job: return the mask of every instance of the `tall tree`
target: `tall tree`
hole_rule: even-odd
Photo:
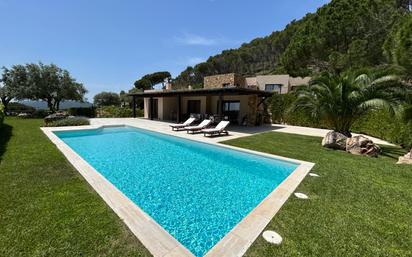
[[[234,72],[246,75],[288,73],[295,76],[314,75],[324,71],[331,71],[337,73],[351,69],[384,64],[386,61],[382,52],[382,46],[393,26],[406,12],[404,7],[407,0],[332,0],[312,14],[308,14],[300,20],[291,22],[284,30],[274,32],[269,36],[255,39],[237,49],[226,50],[219,54],[211,57],[206,61],[184,70],[174,81],[174,87],[179,88],[202,84],[204,76]]]
[[[398,4],[400,7],[406,9],[404,10],[412,11],[412,0],[397,0]]]
[[[349,136],[351,135],[350,130],[355,121],[367,114],[370,110],[382,108],[386,108],[393,112],[402,103],[406,102],[412,91],[411,87],[401,82],[399,78],[395,76],[383,76],[379,74],[362,74],[350,73],[343,75],[335,75],[326,73],[312,81],[310,87],[301,89],[298,93],[297,99],[291,111],[298,109],[308,112],[314,118],[323,122],[335,130]]]
[[[123,90],[121,90],[119,94],[120,101],[123,108],[124,107],[130,105],[131,99],[130,95],[129,97],[128,94]]]
[[[94,104],[99,107],[106,106],[119,106],[121,102],[118,94],[113,92],[102,92],[100,93],[95,95],[94,98]]]
[[[389,61],[402,67],[404,67],[406,73],[411,80],[412,76],[412,14],[409,14],[402,19],[398,24],[394,26],[394,30],[388,38],[385,43],[384,48],[387,58],[388,56]]]
[[[136,81],[135,80],[134,86],[138,89],[146,90],[149,89],[153,89],[153,86],[162,83],[162,87],[164,88],[164,82],[171,79],[171,75],[169,72],[165,71],[160,71],[162,72],[157,72],[143,76],[142,78]]]
[[[42,100],[47,102],[48,107],[51,112],[54,112],[59,109],[60,102],[66,100],[73,100],[82,101],[84,96],[87,91],[82,84],[76,82],[74,78],[72,78],[69,72],[60,68],[54,64],[46,65],[42,63],[36,64],[26,64],[27,80],[27,88],[20,97],[35,100]]]
[[[25,67],[22,65],[14,65],[10,70],[5,67],[2,68],[3,70],[2,76],[0,80],[3,85],[0,89],[0,99],[5,108],[6,112],[10,101],[16,98],[21,98],[27,88],[27,73]]]
[[[54,96],[54,108],[55,110],[59,110],[61,102],[67,100],[79,101],[83,101],[84,96],[87,92],[87,91],[81,83],[76,82],[76,80],[70,76],[69,72],[64,70],[61,75],[59,85]]]

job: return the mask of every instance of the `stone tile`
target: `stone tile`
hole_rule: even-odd
[[[238,257],[243,255],[249,247],[250,247],[251,243],[230,232],[226,236],[205,255],[205,257]]]

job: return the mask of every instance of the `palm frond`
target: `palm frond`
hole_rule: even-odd
[[[369,111],[379,109],[385,109],[394,114],[397,106],[406,101],[408,95],[412,95],[412,87],[402,84],[398,76],[390,75],[379,76],[375,74],[361,73],[347,73],[343,75],[324,74],[312,80],[310,86],[297,94],[297,98],[291,110],[295,110],[299,109],[307,111],[310,115],[330,124],[337,130],[349,131],[354,121]]]

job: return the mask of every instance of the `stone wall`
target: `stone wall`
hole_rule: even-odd
[[[232,73],[228,74],[224,74],[204,77],[204,88],[221,88],[225,86],[225,85],[241,87],[245,87],[246,82],[244,77],[238,74]]]

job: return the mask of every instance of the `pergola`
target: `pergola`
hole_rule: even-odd
[[[149,98],[149,114],[150,119],[153,119],[153,105],[154,103],[153,98],[158,97],[170,97],[177,96],[177,104],[178,108],[177,113],[177,123],[181,122],[181,98],[185,96],[219,96],[219,101],[222,102],[224,96],[229,95],[256,95],[263,98],[261,102],[257,105],[263,104],[264,100],[273,95],[273,92],[270,92],[254,89],[235,87],[228,87],[224,88],[194,89],[170,90],[156,90],[129,94],[133,100],[132,104],[133,108],[133,116],[136,117],[136,98]],[[222,115],[222,105],[218,105],[218,115]]]

